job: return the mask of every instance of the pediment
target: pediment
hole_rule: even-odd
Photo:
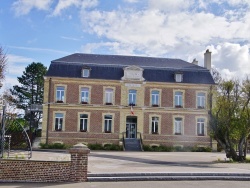
[[[143,77],[143,71],[144,69],[140,67],[133,65],[131,66],[125,67],[124,70],[124,76],[120,79],[125,80],[129,80],[142,81],[146,80]]]

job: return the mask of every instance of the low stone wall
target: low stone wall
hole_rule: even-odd
[[[42,161],[26,160],[22,160],[0,159],[0,182],[82,182],[87,181],[87,171],[88,157],[89,149],[85,146],[81,144],[73,146],[69,151],[71,155],[71,161]]]

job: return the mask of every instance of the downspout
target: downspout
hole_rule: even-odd
[[[51,81],[52,81],[50,77],[49,81],[49,85],[48,98],[48,106],[47,117],[47,121],[46,136],[46,144],[48,144],[48,140],[49,128],[50,114],[50,104],[51,100],[50,102],[51,88]]]

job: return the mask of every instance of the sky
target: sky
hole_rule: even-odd
[[[8,58],[8,65],[6,78],[3,84],[3,90],[10,88],[14,85],[18,84],[17,77],[21,76],[26,67],[33,62],[41,62],[48,68],[51,61],[74,53],[133,55],[172,58],[182,59],[189,62],[196,58],[202,67],[204,60],[204,53],[208,48],[212,53],[212,66],[218,70],[225,78],[243,78],[250,74],[250,0],[135,0],[0,0],[0,44],[4,49]]]

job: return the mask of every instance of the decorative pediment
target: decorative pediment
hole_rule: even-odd
[[[124,76],[120,79],[125,80],[129,80],[140,81],[144,81],[145,79],[143,77],[143,70],[145,70],[137,66],[132,65],[134,66],[129,66],[124,68]]]

